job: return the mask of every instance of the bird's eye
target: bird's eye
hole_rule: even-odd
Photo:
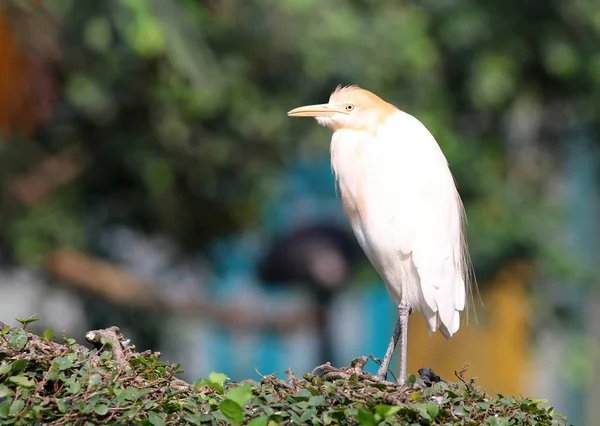
[[[349,112],[353,110],[354,109],[354,105],[352,104],[346,104],[345,109],[345,110]]]

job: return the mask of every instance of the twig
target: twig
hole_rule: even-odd
[[[107,329],[89,331],[85,336],[86,340],[100,347],[104,346],[105,344],[102,340],[104,339],[108,344],[112,351],[114,357],[117,362],[127,368],[131,368],[125,356],[122,345],[124,338],[118,327],[114,326]]]

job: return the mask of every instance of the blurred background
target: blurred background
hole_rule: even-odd
[[[437,333],[429,338],[424,321],[416,314],[410,321],[409,371],[428,366],[448,380],[467,361],[469,370],[488,391],[545,398],[575,424],[593,424],[593,402],[600,399],[595,383],[600,377],[600,305],[597,264],[599,257],[600,2],[592,0],[534,2],[495,0],[437,0],[382,2],[371,0],[177,0],[107,0],[100,2],[65,0],[0,0],[0,320],[16,325],[15,318],[37,314],[42,320],[32,326],[39,331],[49,327],[81,340],[88,329],[118,325],[140,350],[161,350],[164,359],[182,363],[188,381],[219,370],[235,380],[292,369],[297,376],[328,360],[340,366],[361,355],[383,356],[397,316],[381,282],[356,245],[334,189],[329,162],[329,131],[308,120],[290,120],[285,112],[299,105],[325,102],[337,84],[359,84],[419,118],[433,132],[449,160],[468,212],[468,239],[484,304],[449,342]]]

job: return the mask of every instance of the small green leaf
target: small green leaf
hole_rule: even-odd
[[[365,426],[376,426],[377,422],[374,415],[368,411],[364,409],[361,408],[357,410],[356,419],[360,425]]]
[[[508,418],[503,417],[491,416],[488,419],[487,424],[490,426],[508,426],[509,422]]]
[[[206,379],[198,379],[194,384],[194,389],[198,390],[199,389],[204,386],[208,386],[216,390],[219,394],[223,394],[224,392],[224,388],[220,385],[219,384]]]
[[[24,348],[27,343],[28,339],[27,333],[24,329],[19,329],[14,332],[11,336],[9,340],[9,343],[11,347],[18,351],[20,351]]]
[[[12,369],[12,364],[2,364],[0,367],[0,375],[2,375],[10,373]]]
[[[379,405],[378,404],[375,408],[375,412],[381,416],[381,417],[386,418],[391,416],[399,412],[402,408],[401,406]]]
[[[0,403],[0,417],[5,418],[7,418],[9,414],[11,403],[11,401],[9,400],[5,400]]]
[[[27,366],[28,362],[26,359],[19,359],[14,361],[11,365],[11,369],[10,370],[13,374],[17,374],[24,370]]]
[[[315,407],[328,405],[325,399],[322,395],[316,395],[318,396],[314,396],[309,399],[308,404],[311,406],[315,406]]]
[[[223,385],[226,380],[230,380],[230,378],[224,374],[222,373],[211,372],[209,375],[209,381],[217,384],[221,386]]]
[[[75,381],[70,384],[69,389],[68,389],[70,393],[74,395],[79,393],[81,389],[81,385],[79,382],[75,382]]]
[[[242,408],[239,404],[234,401],[230,399],[226,399],[220,403],[219,408],[221,412],[235,424],[239,424],[243,422],[244,418],[244,412]]]
[[[306,400],[310,399],[313,395],[310,390],[306,389],[302,389],[294,394],[293,393],[293,398],[299,400]]]
[[[100,416],[103,416],[107,414],[109,409],[107,405],[105,404],[99,404],[94,407],[94,409],[95,413]]]
[[[92,374],[89,379],[89,385],[92,386],[96,386],[101,383],[102,379],[102,377],[100,374],[94,373],[96,374]]]
[[[248,382],[244,384],[231,389],[227,393],[227,398],[237,403],[242,407],[252,396],[252,391],[251,386]]]
[[[0,383],[0,399],[4,398],[8,396],[10,392],[9,388],[5,385],[1,385]]]
[[[58,357],[53,360],[53,364],[57,366],[59,370],[63,371],[68,369],[72,367],[74,362],[67,358],[63,357]]]
[[[159,414],[155,412],[149,412],[148,417],[148,419],[151,425],[156,426],[165,426],[166,424],[162,416]]]
[[[413,409],[413,410],[417,412],[423,419],[427,420],[431,420],[431,417],[427,409],[427,404],[421,403],[417,404],[414,404],[409,407]]]
[[[444,392],[448,390],[448,384],[444,382],[441,381],[434,384],[433,389],[436,392]]]
[[[100,359],[101,362],[105,362],[111,360],[112,358],[112,351],[108,351],[106,350],[101,354]]]
[[[304,424],[309,420],[315,415],[318,413],[317,409],[315,408],[310,408],[305,410],[304,410],[302,414],[299,419],[302,424]]]
[[[248,426],[266,426],[268,421],[268,417],[264,416],[263,416],[252,419],[247,425]]]
[[[13,376],[8,378],[9,381],[19,386],[25,387],[27,388],[32,387],[36,384],[33,381],[24,376]]]
[[[23,325],[23,329],[25,329],[29,324],[41,320],[35,315],[33,315],[28,318],[17,318],[16,320]]]
[[[45,339],[48,341],[54,341],[56,338],[56,336],[52,329],[48,328],[44,330],[43,335],[44,339]]]
[[[426,403],[427,407],[427,410],[432,419],[436,419],[435,418],[438,414],[440,410],[439,406],[434,402],[430,401]]]
[[[69,410],[70,404],[70,399],[68,398],[62,398],[57,401],[57,406],[59,411],[64,414],[65,413]]]
[[[9,410],[9,415],[14,416],[22,411],[24,407],[25,403],[22,399],[17,399],[12,402],[12,403]]]

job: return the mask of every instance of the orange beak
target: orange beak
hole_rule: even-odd
[[[345,113],[345,110],[335,105],[327,104],[320,104],[316,105],[311,105],[299,107],[292,110],[287,113],[288,116],[295,117],[330,117],[336,114],[341,113]]]

